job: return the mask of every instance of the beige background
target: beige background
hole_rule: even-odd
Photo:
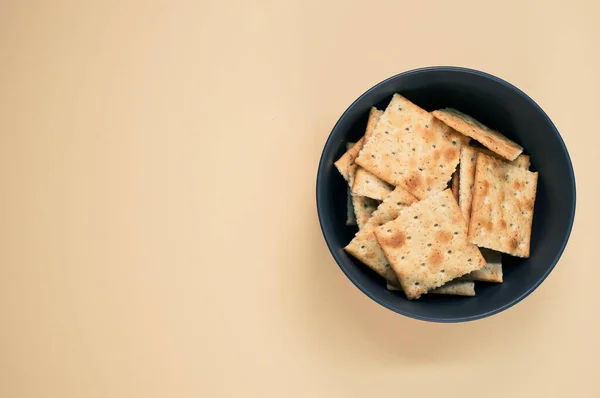
[[[597,360],[600,354],[598,234],[600,182],[594,169],[600,166],[598,114],[600,106],[598,1],[504,1],[493,6],[481,1],[348,2],[344,1],[96,1],[14,1],[0,1],[0,397],[176,397],[287,396],[291,397],[436,396],[540,397],[600,397]],[[577,216],[570,243],[555,271],[533,295],[512,309],[491,318],[469,324],[439,325],[409,320],[380,307],[357,290],[340,271],[325,246],[316,218],[314,184],[319,154],[333,124],[350,103],[373,84],[406,69],[437,64],[461,65],[485,70],[508,80],[529,93],[551,116],[569,148],[576,172],[578,192]]]

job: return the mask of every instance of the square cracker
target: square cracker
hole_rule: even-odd
[[[456,201],[452,195],[451,190],[447,189],[401,210],[397,218],[373,230],[377,239],[398,278],[405,293],[409,299],[417,299],[423,294],[461,276],[481,268],[485,265],[485,261],[478,248],[467,241],[467,226]]]
[[[472,117],[452,108],[445,108],[431,112],[434,116],[459,132],[476,140],[494,152],[509,160],[514,160],[524,150],[521,146],[506,137],[500,133],[484,125]]]
[[[340,173],[352,189],[357,166],[355,163],[355,159],[362,148],[364,142],[368,136],[370,136],[383,112],[373,107],[372,107],[370,111],[365,134],[361,139],[349,148],[347,143],[347,150],[334,164]]]
[[[401,209],[416,202],[416,198],[400,187],[396,187],[392,193],[388,196],[372,215],[364,226],[344,249],[350,254],[368,266],[388,281],[393,286],[399,288],[399,283],[397,278],[375,237],[372,231],[379,226],[396,218]]]
[[[475,296],[475,286],[474,282],[470,281],[460,281],[451,281],[437,288],[430,291],[429,293],[438,294],[454,295],[467,296]]]
[[[352,194],[352,202],[354,210],[356,221],[359,229],[363,228],[363,227],[371,216],[371,214],[375,211],[379,204],[379,202],[373,199],[358,195]]]
[[[477,157],[471,218],[469,226],[469,241],[473,244],[520,257],[529,257],[531,232],[537,186],[538,174],[480,153]]]
[[[464,145],[461,149],[459,171],[459,205],[468,225],[470,220],[473,191],[473,187],[475,176],[475,168],[478,153],[482,153],[504,161],[506,161],[495,153],[484,148],[476,148]],[[530,156],[521,153],[514,161],[508,161],[509,164],[527,169],[530,164]]]
[[[392,185],[401,186],[416,197],[421,199],[445,189],[458,163],[460,148],[467,139],[442,122],[435,118],[429,113],[398,94],[395,94],[387,107],[370,137],[365,143],[355,162],[368,171]]]
[[[501,253],[484,248],[480,248],[480,251],[486,261],[486,265],[479,270],[474,271],[462,277],[462,280],[469,281],[481,281],[503,283],[503,273],[502,268]]]
[[[388,196],[394,188],[359,166],[356,171],[352,188],[352,192],[355,194],[364,196],[378,200],[382,200]]]

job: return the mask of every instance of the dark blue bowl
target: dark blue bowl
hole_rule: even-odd
[[[576,189],[573,169],[567,149],[559,133],[547,115],[530,97],[514,86],[494,76],[478,71],[454,67],[433,67],[409,71],[390,78],[376,85],[361,96],[346,110],[334,127],[325,145],[319,165],[317,179],[317,208],[322,231],[331,253],[346,276],[365,294],[383,306],[398,313],[418,319],[439,322],[457,322],[474,320],[495,314],[508,308],[522,300],[540,285],[556,265],[567,243],[573,224],[576,200]],[[459,109],[504,134],[524,147],[524,152],[531,156],[531,170],[539,172],[539,178],[531,242],[531,256],[525,260],[504,255],[504,282],[500,284],[477,283],[477,297],[459,297],[427,295],[416,301],[409,301],[402,294],[388,291],[383,280],[367,267],[342,250],[356,233],[356,227],[346,227],[346,183],[332,163],[344,153],[346,141],[356,141],[364,132],[370,107],[374,105],[383,110],[396,91],[428,111],[446,107]]]

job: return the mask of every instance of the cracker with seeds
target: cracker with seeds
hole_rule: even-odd
[[[520,167],[527,169],[530,167],[530,157],[525,154],[520,154],[515,160],[509,161],[492,151],[486,148],[475,148],[479,153],[483,153],[489,156],[505,161],[510,164],[515,166]]]
[[[360,230],[364,226],[378,206],[379,202],[373,199],[358,195],[352,194],[352,200],[353,206],[358,227]]]
[[[361,167],[357,167],[352,188],[352,193],[378,200],[382,200],[388,196],[394,188],[388,184],[367,171]]]
[[[370,111],[364,138],[363,136],[356,144],[352,145],[347,144],[347,150],[334,164],[340,173],[352,189],[357,166],[355,163],[355,159],[362,148],[364,142],[367,137],[370,136],[383,112],[373,107],[372,107]]]
[[[417,299],[423,294],[448,282],[485,266],[485,261],[478,248],[467,241],[467,226],[450,189],[446,189],[406,208],[402,209],[396,219],[374,229],[376,238],[397,276],[408,299]]]
[[[509,160],[513,160],[520,155],[523,150],[521,146],[509,139],[499,132],[491,129],[470,116],[452,108],[445,108],[431,112],[434,116],[446,124],[459,132],[476,140],[494,152]]]
[[[376,126],[384,112],[374,107],[371,107],[367,124],[367,126],[364,137],[365,141],[366,142],[372,134],[375,129]]]
[[[462,146],[460,155],[459,182],[459,206],[468,226],[470,218],[473,191],[473,187],[475,172],[475,166],[478,153],[475,148],[468,146]]]
[[[397,278],[385,256],[372,231],[379,226],[396,218],[400,210],[416,202],[416,198],[400,187],[396,187],[392,193],[387,197],[372,215],[365,225],[361,228],[352,240],[344,249],[347,252],[368,266],[388,281],[394,287],[399,288],[399,283]]]
[[[381,117],[369,139],[364,142],[363,147],[355,161],[360,166],[390,184],[396,186],[401,186],[416,197],[421,199],[445,189],[458,163],[460,148],[467,139],[424,110],[398,94],[395,94]]]
[[[474,271],[462,277],[462,280],[469,281],[480,281],[502,283],[503,281],[503,275],[501,253],[484,248],[480,248],[480,251],[486,262],[485,266],[479,270]]]
[[[436,294],[456,295],[465,296],[475,296],[475,286],[474,282],[470,281],[466,281],[451,281],[437,288],[430,291],[429,293]]]
[[[477,157],[472,207],[468,238],[470,242],[479,246],[520,257],[529,257],[531,233],[535,200],[537,187],[538,174],[480,153]]]
[[[484,148],[476,148],[468,146],[461,147],[459,174],[459,205],[468,225],[470,220],[473,192],[473,187],[475,176],[475,168],[478,153],[483,153],[489,156],[505,161],[505,160],[494,153]],[[528,155],[521,154],[513,161],[506,162],[509,164],[528,169],[530,163],[530,159]]]

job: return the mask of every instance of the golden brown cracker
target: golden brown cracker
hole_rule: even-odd
[[[469,229],[469,241],[479,246],[520,257],[529,257],[531,232],[537,186],[538,174],[480,153],[477,157],[472,208]]]
[[[358,232],[352,240],[344,249],[353,256],[368,266],[386,279],[390,283],[394,286],[399,287],[399,283],[395,274],[389,264],[373,233],[374,229],[383,224],[396,218],[401,209],[416,202],[416,198],[400,187],[396,187],[392,193],[385,199],[362,228]]]
[[[450,190],[447,189],[401,210],[397,218],[379,227],[374,230],[376,238],[397,276],[405,293],[409,299],[417,299],[423,294],[463,275],[482,268],[486,264],[478,248],[467,241],[467,226],[458,206]]]
[[[431,112],[434,116],[446,124],[459,132],[476,140],[494,152],[509,160],[513,160],[520,155],[523,150],[521,146],[509,139],[499,132],[489,128],[470,116],[452,108],[446,108]]]
[[[393,187],[362,168],[358,167],[356,171],[352,188],[352,193],[358,195],[365,196],[373,199],[382,200],[388,196],[392,191],[394,187]]]
[[[372,134],[365,143],[355,162],[368,171],[392,185],[401,186],[416,197],[421,199],[445,189],[458,163],[460,148],[466,139],[451,128],[402,96],[395,94],[380,119]]]

